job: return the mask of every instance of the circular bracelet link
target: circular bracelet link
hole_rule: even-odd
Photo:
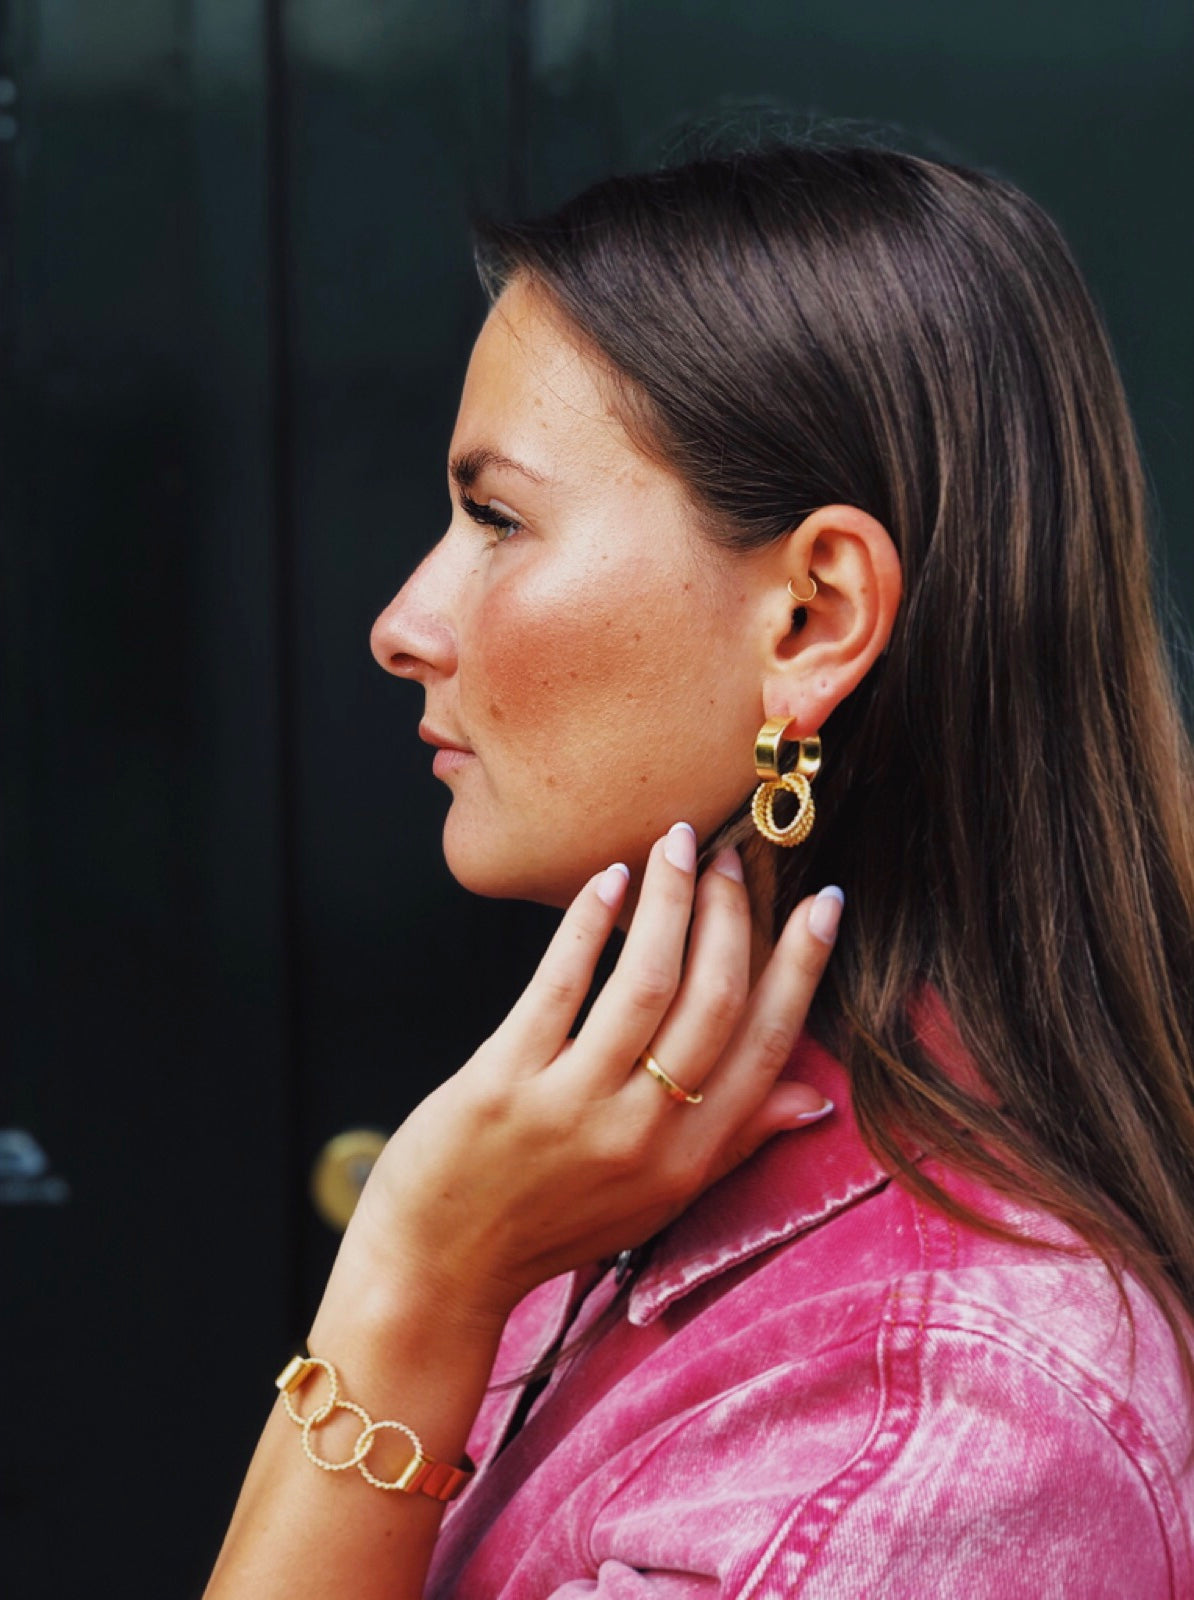
[[[321,1409],[302,1421],[302,1447],[308,1459],[316,1466],[325,1471],[338,1472],[361,1466],[372,1445],[372,1431],[376,1426],[364,1408],[352,1401],[338,1399],[329,1406]],[[357,1439],[352,1454],[347,1460],[337,1463],[329,1461],[318,1454],[310,1442],[310,1435],[313,1429],[325,1425],[336,1410],[349,1411],[356,1415],[362,1423],[362,1430]]]
[[[356,1463],[361,1474],[372,1486],[385,1490],[398,1490],[406,1473],[409,1469],[409,1465],[392,1481],[385,1480],[377,1476],[367,1467],[364,1458],[380,1430],[388,1428],[400,1432],[411,1442],[417,1459],[426,1460],[421,1440],[414,1430],[401,1422],[390,1420],[370,1422],[358,1440],[358,1447],[367,1437],[368,1443],[360,1459]]]
[[[316,1357],[305,1357],[308,1366],[320,1369],[327,1379],[329,1387],[328,1398],[313,1410],[309,1419],[302,1416],[296,1409],[288,1391],[282,1390],[282,1398],[284,1406],[291,1420],[300,1427],[304,1427],[309,1420],[314,1427],[327,1418],[336,1407],[339,1400],[339,1386],[337,1372],[330,1362]]]
[[[292,1357],[274,1381],[282,1396],[287,1416],[299,1427],[303,1452],[312,1464],[326,1473],[338,1473],[356,1467],[368,1484],[379,1489],[413,1494],[422,1493],[443,1503],[453,1499],[470,1481],[476,1469],[466,1456],[463,1467],[450,1468],[425,1456],[420,1436],[406,1424],[390,1419],[374,1421],[362,1405],[340,1398],[339,1375],[331,1363],[303,1352]],[[349,1458],[338,1463],[319,1454],[312,1441],[312,1434],[330,1421],[336,1411],[352,1412],[361,1425]],[[364,1464],[383,1428],[402,1433],[412,1447],[413,1455],[392,1481],[378,1476]],[[300,1415],[291,1398],[307,1382],[317,1367],[328,1381],[328,1396],[306,1416]]]

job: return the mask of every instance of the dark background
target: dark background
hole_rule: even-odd
[[[336,1242],[306,1194],[315,1152],[344,1127],[388,1127],[469,1053],[517,991],[554,919],[539,910],[468,899],[445,873],[437,845],[445,798],[414,735],[422,695],[388,681],[368,657],[368,625],[447,519],[442,465],[464,362],[483,309],[470,266],[469,210],[540,207],[615,166],[651,162],[684,118],[773,98],[804,115],[892,121],[939,153],[992,167],[1021,183],[1061,221],[1105,311],[1140,425],[1176,609],[1194,616],[1191,455],[1194,373],[1191,16],[1186,0],[907,0],[736,0],[0,0],[0,1031],[4,1060],[0,1127],[24,1129],[38,1145],[0,1148],[0,1231],[4,1253],[1,1585],[20,1600],[58,1600],[117,1584],[124,1600],[199,1593],[279,1367],[307,1319]]]

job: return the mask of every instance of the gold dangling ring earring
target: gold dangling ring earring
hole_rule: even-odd
[[[815,818],[815,809],[811,789],[811,781],[821,767],[821,741],[818,735],[801,738],[799,755],[795,768],[787,773],[780,771],[779,756],[784,734],[793,719],[779,716],[768,720],[758,734],[755,745],[756,772],[761,781],[753,797],[751,811],[755,826],[763,837],[774,844],[790,848],[805,841],[811,832]],[[792,793],[798,801],[797,813],[785,827],[779,827],[774,818],[774,800],[780,789]]]

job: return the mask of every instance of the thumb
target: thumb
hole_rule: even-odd
[[[818,1123],[833,1112],[835,1104],[809,1085],[800,1083],[780,1083],[775,1085],[764,1102],[723,1147],[715,1163],[709,1182],[716,1181],[749,1159],[776,1133],[796,1130]]]

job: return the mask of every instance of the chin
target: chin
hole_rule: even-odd
[[[572,872],[552,871],[550,863],[536,856],[533,846],[528,844],[520,851],[514,848],[500,850],[475,839],[461,839],[453,828],[450,815],[444,831],[443,849],[446,865],[454,878],[466,890],[481,897],[527,901],[561,909],[569,905],[591,874],[582,868]]]

